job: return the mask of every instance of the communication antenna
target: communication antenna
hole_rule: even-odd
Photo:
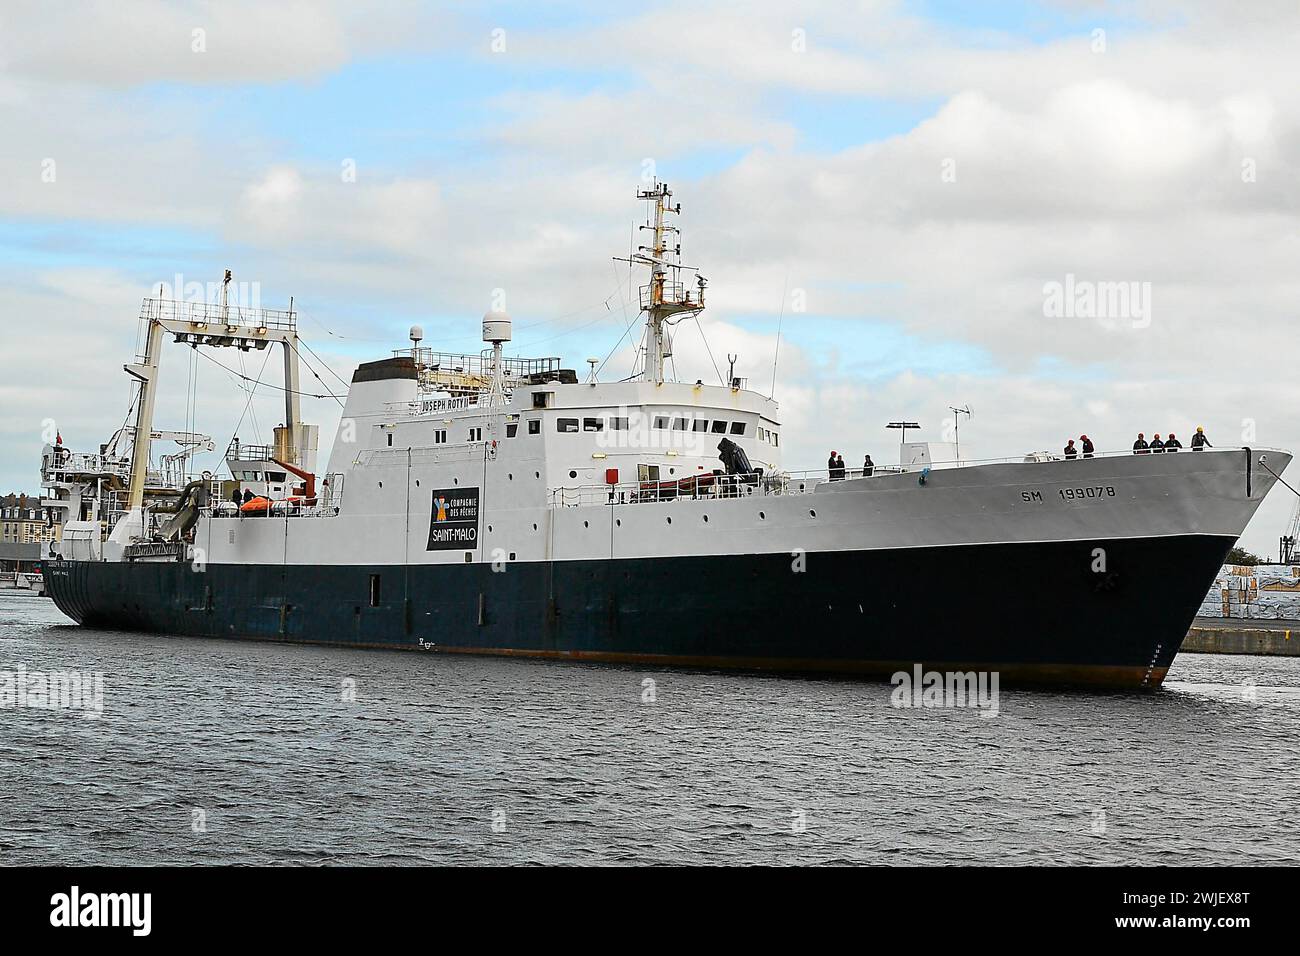
[[[960,414],[965,414],[970,418],[973,413],[968,404],[961,407],[948,406],[954,414],[954,441],[956,457],[960,461],[959,428],[959,418]]]
[[[738,359],[738,355],[734,355],[728,354],[729,369],[728,382],[731,388],[738,388],[737,380],[734,375],[735,365]]]

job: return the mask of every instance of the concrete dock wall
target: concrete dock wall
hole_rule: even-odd
[[[1290,656],[1300,656],[1300,621],[1251,621],[1210,618],[1197,618],[1183,643],[1180,652]]]

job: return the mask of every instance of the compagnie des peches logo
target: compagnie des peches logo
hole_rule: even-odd
[[[432,495],[430,531],[426,550],[433,550],[470,547],[477,545],[477,534],[479,510],[479,488],[452,488],[433,490]]]

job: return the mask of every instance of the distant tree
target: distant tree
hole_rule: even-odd
[[[1228,555],[1225,563],[1233,565],[1250,566],[1254,566],[1266,563],[1264,559],[1245,550],[1239,546],[1235,546],[1231,550]]]

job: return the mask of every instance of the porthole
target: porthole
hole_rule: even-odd
[[[675,470],[674,468],[670,468],[669,471],[670,475],[673,474],[675,474]]]
[[[623,527],[623,518],[614,518],[614,526],[619,528]]]
[[[454,485],[458,485],[459,481],[459,479],[457,478],[453,478],[453,483]]]
[[[490,534],[493,530],[493,526],[489,524],[487,529]]]
[[[381,481],[378,482],[378,487],[381,488],[383,487],[383,482]]]
[[[757,514],[760,520],[765,520],[765,512],[761,511]]]
[[[540,478],[540,472],[536,471],[535,472],[535,478]]]
[[[535,522],[532,526],[532,529],[535,533],[538,529],[538,527],[536,523]]]
[[[508,480],[513,480],[513,475],[512,473],[508,473]]]
[[[576,470],[570,470],[569,475],[570,478],[576,478],[577,474]]]
[[[420,480],[418,479],[415,481],[416,487],[420,487]]]
[[[671,516],[670,516],[666,518],[667,523],[671,526],[672,520]]]
[[[703,515],[703,519],[704,523],[708,523],[710,517],[706,514],[707,515]]]
[[[589,521],[585,520],[584,520],[583,524],[584,528],[588,528],[589,526]]]
[[[811,518],[816,518],[816,511],[814,510],[810,510],[809,513]]]

